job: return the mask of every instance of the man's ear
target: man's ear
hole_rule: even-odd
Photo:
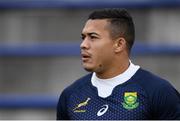
[[[120,37],[116,39],[114,45],[114,52],[117,53],[121,52],[122,51],[126,48],[126,40],[122,37]]]

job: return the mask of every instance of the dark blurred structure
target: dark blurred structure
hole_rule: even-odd
[[[180,91],[180,83],[179,79],[180,67],[180,14],[180,1],[176,0],[158,0],[156,1],[150,0],[71,0],[2,0],[0,2],[0,85],[0,119],[16,120],[23,119],[48,119],[53,120],[56,116],[56,112],[55,108],[57,103],[58,97],[64,88],[75,80],[87,73],[82,69],[79,53],[79,45],[81,41],[80,37],[81,31],[88,15],[93,9],[112,7],[120,7],[128,9],[134,18],[136,30],[136,42],[133,49],[132,60],[134,63],[161,76],[168,80]]]

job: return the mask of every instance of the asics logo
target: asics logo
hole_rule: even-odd
[[[97,116],[101,116],[106,113],[109,107],[107,104],[105,105],[103,105],[101,109],[97,112]]]

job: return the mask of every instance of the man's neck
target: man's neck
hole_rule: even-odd
[[[117,63],[109,69],[103,72],[96,72],[96,76],[101,79],[105,79],[112,78],[126,71],[128,68],[130,64],[129,60],[125,61],[124,61],[118,64]]]

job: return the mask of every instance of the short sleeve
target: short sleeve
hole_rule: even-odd
[[[65,96],[67,96],[64,90],[60,96],[57,107],[57,113],[56,117],[57,115],[56,119],[59,120],[66,120],[70,119],[68,117],[67,110],[66,106],[67,106],[66,102],[67,104],[67,97]]]
[[[173,88],[170,84],[166,84],[168,85],[163,85],[162,88],[158,89],[157,90],[154,95],[153,98],[153,110],[154,108],[153,112],[155,116],[155,119],[167,120],[172,119],[170,120],[177,119],[175,120],[180,119],[180,95],[177,90]]]

